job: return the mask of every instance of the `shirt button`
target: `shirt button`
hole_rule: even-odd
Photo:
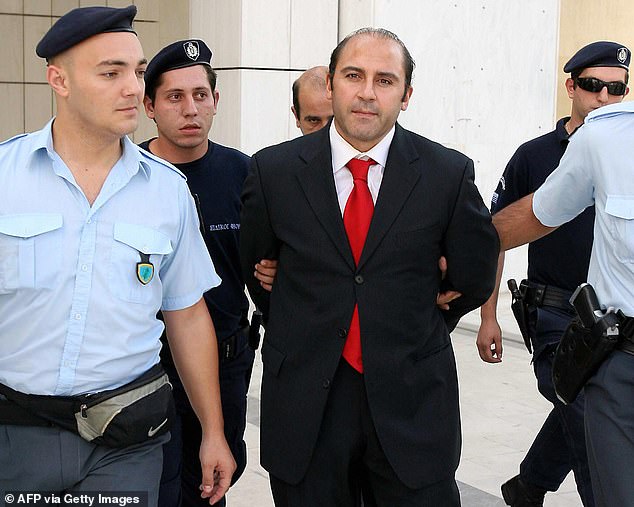
[[[330,380],[328,379],[324,379],[322,383],[322,387],[325,389],[328,389],[330,386]]]
[[[92,219],[90,217],[88,220],[87,218],[87,223],[90,224],[92,223]]]
[[[359,285],[364,283],[364,279],[363,276],[359,275],[357,275],[354,277],[355,283],[359,284]]]
[[[342,328],[343,329],[339,329],[337,333],[340,338],[345,338],[347,335],[347,330]]]
[[[81,266],[81,270],[85,272],[88,270],[88,266],[84,264],[84,265]]]
[[[80,313],[76,313],[78,314],[75,314],[74,318],[77,320],[81,320],[82,317]]]

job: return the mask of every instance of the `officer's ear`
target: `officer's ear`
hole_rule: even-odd
[[[567,78],[565,82],[565,85],[567,93],[569,98],[573,100],[576,88],[576,86],[575,81],[571,78]]]
[[[57,96],[64,97],[68,96],[70,88],[69,85],[68,73],[64,65],[60,65],[52,62],[49,62],[47,66],[46,75],[47,81]]]
[[[212,92],[213,94],[214,108],[214,116],[217,112],[217,109],[220,95],[218,90],[215,90]]]
[[[145,94],[143,101],[145,110],[147,117],[153,120],[154,120],[154,110],[153,103],[149,96]]]

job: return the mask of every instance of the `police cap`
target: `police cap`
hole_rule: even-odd
[[[147,67],[145,75],[146,90],[152,90],[156,83],[157,78],[162,74],[171,70],[197,65],[203,65],[211,67],[212,52],[205,42],[199,39],[189,39],[175,42],[163,48],[152,58]]]
[[[132,22],[137,12],[136,6],[132,5],[124,8],[116,8],[99,6],[78,8],[71,10],[59,19],[48,31],[36,46],[36,54],[40,57],[48,59],[97,34],[108,32],[130,32],[135,33],[132,27]]]
[[[621,44],[615,42],[603,41],[598,41],[587,45],[580,49],[565,65],[563,69],[565,73],[573,73],[589,67],[620,67],[628,70],[631,57],[631,53],[629,49]]]

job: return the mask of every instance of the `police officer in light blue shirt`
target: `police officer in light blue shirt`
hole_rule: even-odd
[[[608,507],[634,505],[634,482],[631,477],[634,460],[634,346],[631,330],[634,311],[634,174],[632,162],[634,155],[634,105],[630,102],[606,106],[589,114],[584,125],[573,137],[559,166],[536,192],[497,214],[494,219],[503,248],[507,249],[544,235],[576,216],[589,205],[595,204],[594,242],[587,281],[593,285],[602,306],[620,308],[629,318],[621,327],[621,345],[608,358],[585,386],[586,408],[585,413],[588,454],[596,505]]]
[[[95,7],[75,9],[59,19],[37,46],[38,55],[47,59],[47,79],[57,99],[57,116],[40,131],[16,137],[0,144],[0,383],[13,392],[57,398],[111,390],[140,377],[158,363],[163,325],[155,316],[162,309],[174,358],[203,430],[201,460],[203,468],[202,495],[215,501],[224,495],[236,465],[224,439],[218,383],[216,337],[202,294],[220,283],[199,232],[197,213],[183,175],[170,165],[140,150],[125,136],[136,129],[143,97],[146,60],[131,24],[137,9],[132,6],[122,9]],[[120,449],[88,442],[75,433],[56,426],[21,423],[11,397],[0,399],[0,493],[12,490],[147,492],[150,506],[156,503],[161,467],[161,446],[168,437],[152,438],[157,428],[150,428],[147,441]]]

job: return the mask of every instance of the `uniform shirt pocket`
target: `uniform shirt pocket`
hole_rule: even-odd
[[[161,283],[158,275],[161,264],[165,256],[173,251],[170,239],[160,231],[141,225],[122,223],[114,223],[110,271],[110,288],[113,295],[125,301],[135,303],[149,303],[154,302],[158,308],[161,302],[162,290]],[[149,278],[147,268],[139,275],[137,264],[143,262],[147,263],[147,259],[151,264],[153,270]]]
[[[30,214],[0,215],[0,294],[6,294],[14,292],[19,289],[38,289],[51,288],[55,286],[60,274],[62,255],[62,232],[63,218],[61,214],[34,213]]]
[[[634,197],[630,196],[608,195],[606,200],[605,211],[609,216],[609,228],[614,240],[614,248],[615,254],[618,260],[625,263],[634,263]]]

